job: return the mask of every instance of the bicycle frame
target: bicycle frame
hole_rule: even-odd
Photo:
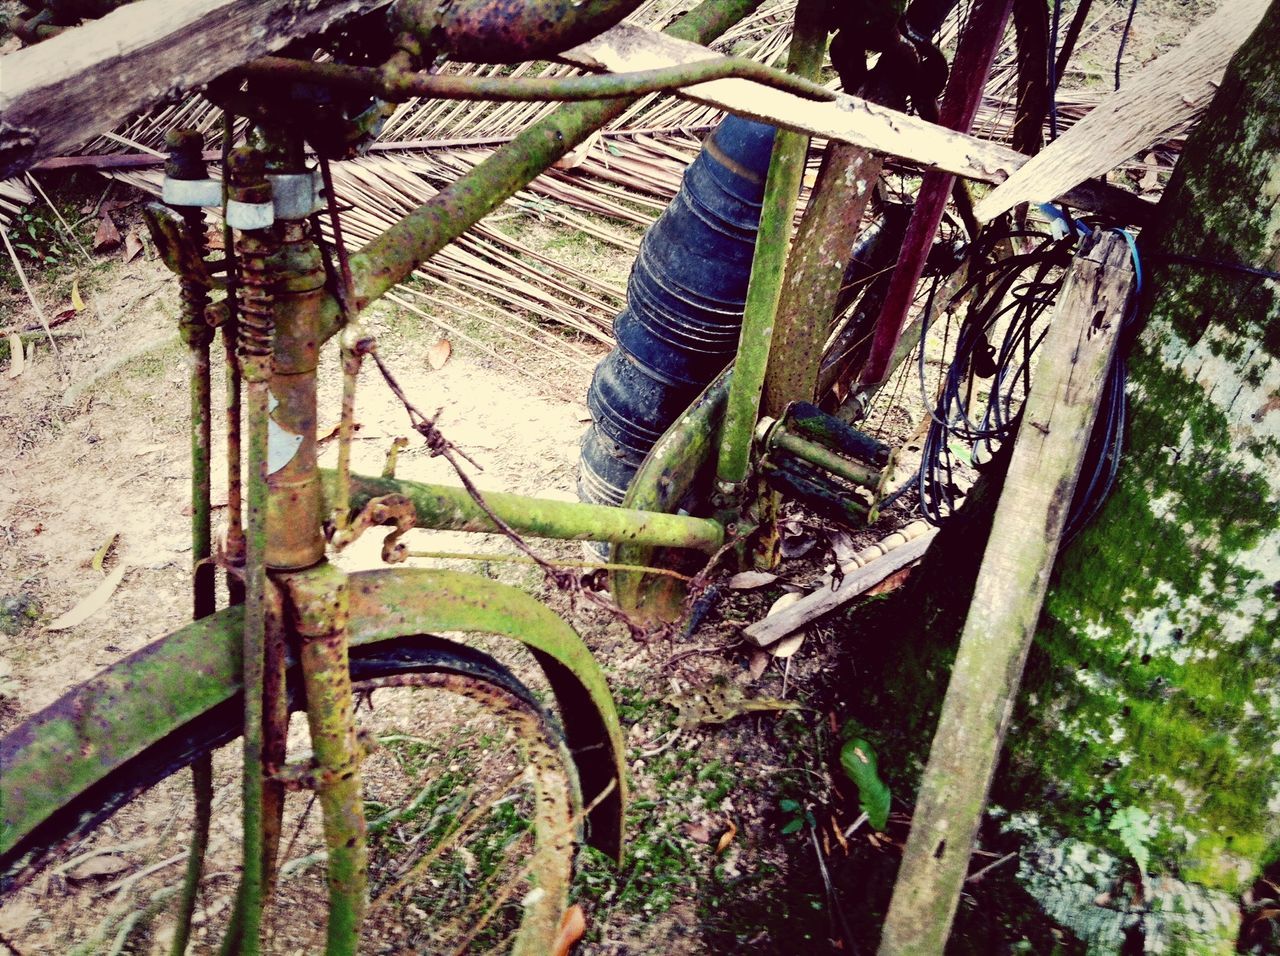
[[[639,616],[671,620],[683,603],[683,590],[670,575],[647,574],[643,566],[667,564],[666,550],[712,556],[742,543],[768,517],[771,494],[761,494],[761,512],[748,511],[750,459],[808,136],[793,132],[779,133],[767,179],[765,209],[734,374],[716,382],[654,448],[620,509],[485,492],[482,500],[450,486],[322,473],[317,465],[316,371],[319,349],[363,309],[624,109],[632,101],[622,98],[569,104],[533,126],[350,258],[349,276],[327,280],[309,210],[278,213],[262,156],[245,150],[228,157],[227,221],[238,230],[241,301],[210,304],[200,213],[185,209],[172,263],[183,280],[183,335],[192,354],[194,623],[135,654],[30,720],[10,742],[0,852],[38,842],[41,823],[58,803],[92,794],[93,783],[193,715],[245,692],[244,871],[226,951],[254,952],[263,899],[270,892],[283,786],[301,781],[319,793],[329,851],[329,953],[354,952],[364,901],[365,832],[347,656],[350,645],[436,630],[497,633],[532,648],[558,700],[590,812],[592,841],[611,855],[620,854],[625,789],[622,737],[603,674],[578,635],[536,599],[483,578],[446,572],[396,569],[346,575],[325,561],[324,519],[336,505],[340,530],[395,523],[388,547],[409,527],[492,532],[504,525],[520,535],[613,542],[610,568],[616,601]],[[230,523],[227,563],[233,601],[243,595],[244,607],[214,612],[209,511],[210,343],[219,327],[233,360],[229,379]],[[315,754],[314,766],[283,768],[285,668],[300,661]],[[667,32],[706,44],[754,8],[759,0],[709,0]],[[790,65],[803,79],[817,73],[828,35],[813,0],[802,0]],[[672,514],[711,456],[717,459],[713,518]],[[271,154],[276,187],[293,188],[308,174],[298,145]],[[170,179],[204,180],[190,142],[176,137]],[[248,469],[243,478],[244,539],[241,545],[240,416],[242,378]],[[136,704],[143,685],[152,709],[131,722],[106,718]]]

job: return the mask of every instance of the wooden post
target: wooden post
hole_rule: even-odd
[[[868,150],[833,141],[828,145],[819,180],[794,239],[795,253],[790,257],[783,285],[765,383],[762,407],[764,414],[779,418],[790,401],[817,401],[819,371],[841,286],[867,205],[879,179],[884,157]]]
[[[881,956],[942,954],[948,936],[1055,557],[1133,281],[1127,244],[1122,237],[1108,233],[1073,263],[1043,346],[999,503],[915,807],[911,830],[879,948]]]

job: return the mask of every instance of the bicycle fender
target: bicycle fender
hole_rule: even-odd
[[[214,708],[227,706],[241,690],[243,611],[232,606],[155,641],[74,688],[0,739],[0,859],[5,858],[59,808],[85,793],[115,769]],[[351,646],[363,646],[411,634],[444,631],[491,633],[515,638],[527,646],[543,668],[561,709],[565,733],[588,804],[616,778],[617,786],[590,813],[588,843],[612,857],[621,858],[625,782],[621,728],[602,671],[574,629],[527,593],[470,574],[422,569],[390,569],[352,574],[350,631]]]
[[[602,670],[581,638],[568,624],[536,598],[519,589],[468,573],[429,569],[393,568],[354,573],[350,577],[350,638],[353,646],[412,633],[465,632],[494,634],[515,639],[527,647],[543,669],[560,708],[565,735],[581,781],[584,803],[589,806],[616,780],[616,786],[589,813],[588,843],[613,858],[621,860],[623,819],[626,799],[625,752],[619,719]]]

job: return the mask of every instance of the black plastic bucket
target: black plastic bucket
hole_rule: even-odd
[[[687,170],[676,198],[645,234],[628,282],[628,304],[613,321],[618,345],[598,366],[587,397],[594,424],[582,441],[579,496],[589,502],[619,504],[631,480],[648,451],[686,407],[734,356],[740,331],[763,194],[775,130],[772,126],[731,116],[722,122]]]
[[[597,366],[587,397],[587,405],[595,426],[606,436],[643,457],[669,426],[688,406],[699,392],[697,387],[676,387],[654,376],[621,349],[615,349]]]
[[[609,437],[593,424],[582,437],[578,492],[581,500],[600,504],[621,505],[631,480],[643,462],[646,453],[637,453]]]
[[[714,133],[687,171],[676,198],[646,233],[628,283],[628,306],[615,318],[614,329],[619,346],[656,377],[676,385],[703,386],[729,361],[736,349],[754,249],[764,185],[775,129],[768,125],[729,116]]]

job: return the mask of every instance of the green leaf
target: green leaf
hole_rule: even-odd
[[[779,805],[784,812],[793,813],[799,811],[801,807],[800,803],[796,800],[787,798],[780,800]]]
[[[1144,810],[1135,806],[1121,808],[1112,818],[1109,824],[1109,829],[1116,831],[1120,839],[1137,864],[1142,875],[1146,876],[1149,857],[1148,840],[1154,836],[1158,827]]]
[[[782,835],[789,835],[798,832],[804,824],[804,820],[800,817],[796,817],[787,822],[781,829]]]
[[[867,741],[861,738],[854,738],[843,745],[840,755],[842,768],[858,789],[861,809],[865,812],[872,827],[881,832],[886,826],[891,800],[890,788],[879,778],[875,752]]]
[[[954,456],[966,464],[972,464],[972,453],[971,449],[957,441],[949,442],[947,447]]]

